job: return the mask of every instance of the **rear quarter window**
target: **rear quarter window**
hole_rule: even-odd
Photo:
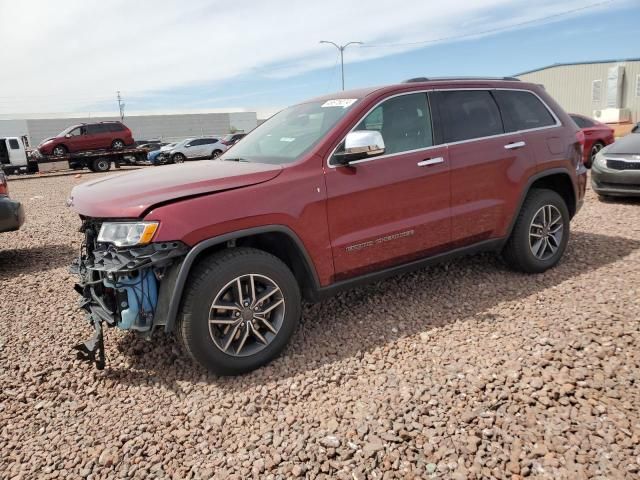
[[[501,111],[506,132],[510,132],[534,129],[556,125],[556,121],[548,109],[536,95],[526,91],[496,90],[494,94]]]
[[[10,138],[9,143],[10,148],[15,150],[20,149],[20,147],[18,141],[15,139],[11,139]]]

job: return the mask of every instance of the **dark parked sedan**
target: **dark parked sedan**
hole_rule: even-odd
[[[591,170],[592,188],[600,197],[615,196],[640,196],[640,133],[631,133],[601,150],[596,156]]]
[[[20,202],[13,200],[9,197],[7,181],[5,176],[2,170],[0,170],[0,232],[4,232],[18,230],[24,222],[25,218],[24,209]]]

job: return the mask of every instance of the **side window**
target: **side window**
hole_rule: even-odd
[[[192,146],[198,146],[202,145],[207,141],[202,139],[201,139],[197,139],[190,142],[191,147]]]
[[[385,101],[368,114],[357,126],[354,130],[375,130],[381,132],[385,145],[385,154],[399,153],[428,147],[433,145],[433,138],[431,124],[431,116],[426,93],[417,93],[398,96]]]
[[[122,124],[118,123],[111,123],[113,124],[108,124],[108,130],[112,132],[116,132],[124,130],[124,126]]]
[[[9,144],[10,148],[16,150],[20,148],[19,145],[18,141],[15,139],[9,139]]]
[[[83,131],[82,131],[84,127],[77,127],[69,132],[69,135],[72,136],[79,136],[83,134]]]
[[[447,143],[468,140],[502,134],[504,131],[499,109],[490,92],[485,90],[462,90],[458,91],[447,91],[437,92],[440,100],[440,110],[444,140]]]
[[[93,125],[87,125],[86,128],[86,134],[89,135],[93,135],[103,133],[104,129],[103,131],[102,125],[99,125],[95,124]]]
[[[496,90],[494,94],[502,112],[506,131],[511,132],[521,130],[525,130],[555,125],[556,121],[548,110],[540,100],[536,96],[529,92],[523,91]]]

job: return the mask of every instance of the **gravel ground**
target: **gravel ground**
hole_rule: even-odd
[[[0,478],[342,478],[346,479],[387,478],[637,478],[640,474],[640,202],[599,202],[592,193],[573,224],[573,235],[562,264],[538,277],[514,274],[490,255],[467,258],[350,291],[323,303],[305,307],[303,321],[283,357],[263,369],[238,378],[216,378],[188,361],[172,338],[160,333],[150,343],[114,329],[106,333],[108,368],[100,373],[75,359],[69,348],[90,333],[75,305],[77,298],[67,268],[79,246],[78,218],[63,206],[71,186],[96,176],[85,174],[80,178],[69,176],[10,181],[11,194],[26,204],[28,219],[22,231],[0,235]]]

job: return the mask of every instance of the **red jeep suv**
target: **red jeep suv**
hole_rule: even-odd
[[[511,79],[418,79],[395,85],[342,92],[308,101],[282,110],[216,160],[145,170],[94,181],[75,187],[68,202],[82,218],[83,249],[72,270],[79,274],[78,291],[95,335],[77,346],[79,357],[104,366],[103,325],[150,334],[153,327],[176,333],[185,350],[197,361],[218,374],[236,374],[254,369],[276,357],[285,347],[301,316],[301,300],[316,301],[350,286],[464,254],[482,251],[501,252],[509,266],[526,273],[542,272],[559,262],[569,239],[570,221],[583,203],[586,181],[582,144],[575,123],[540,86]]]
[[[105,149],[121,149],[128,145],[132,145],[134,141],[131,130],[120,122],[114,121],[106,121],[104,122],[75,125],[69,127],[61,132],[55,137],[46,139],[38,145],[38,149],[41,154],[58,156],[81,151]]]

